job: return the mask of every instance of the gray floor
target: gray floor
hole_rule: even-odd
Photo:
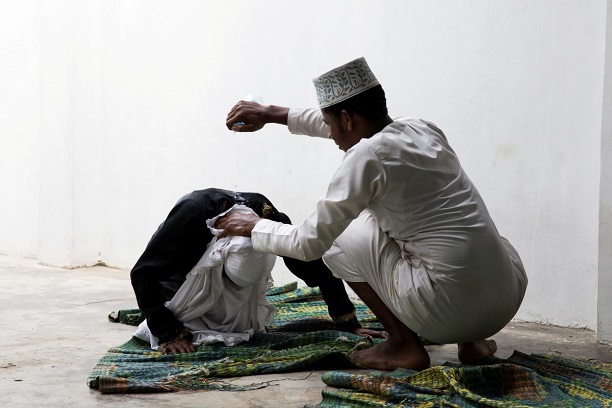
[[[127,271],[101,267],[68,270],[42,266],[31,260],[0,255],[0,303],[3,309],[0,320],[0,407],[91,407],[106,406],[139,407],[299,407],[320,402],[322,389],[326,387],[320,380],[321,372],[308,372],[248,377],[231,380],[235,383],[244,384],[270,382],[267,388],[244,392],[185,392],[166,394],[120,395],[104,395],[87,387],[86,378],[98,360],[109,347],[121,344],[130,337],[133,327],[108,322],[106,317],[110,311],[135,307],[135,302]],[[527,353],[539,353],[555,351],[612,362],[612,347],[596,343],[596,335],[591,331],[521,323],[511,324],[495,337],[499,346],[498,357],[508,357],[514,349]],[[456,345],[429,346],[433,365],[456,360]]]

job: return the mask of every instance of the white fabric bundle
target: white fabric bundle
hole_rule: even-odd
[[[208,246],[203,256],[187,275],[186,280],[166,306],[184,326],[193,333],[192,341],[194,345],[222,342],[231,347],[243,341],[248,341],[253,334],[265,330],[265,324],[274,317],[276,311],[273,305],[268,302],[265,295],[276,256],[255,251],[252,246],[250,238],[242,237],[225,237],[218,240],[215,236]],[[158,349],[158,338],[152,335],[145,321],[138,328],[134,336],[150,342],[153,349]],[[213,235],[218,235],[220,231],[213,228],[216,220],[226,214],[231,209],[206,222]],[[253,209],[242,205],[235,205],[233,208]]]

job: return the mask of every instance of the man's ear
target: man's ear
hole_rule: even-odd
[[[342,110],[340,114],[340,120],[342,124],[348,131],[352,131],[353,130],[354,122],[353,118],[351,114],[345,110]]]

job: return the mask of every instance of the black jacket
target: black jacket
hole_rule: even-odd
[[[131,271],[131,280],[139,307],[145,315],[150,331],[163,343],[171,340],[183,330],[183,326],[163,304],[171,299],[185,280],[187,274],[200,259],[213,236],[206,225],[206,221],[236,204],[243,204],[251,208],[261,217],[284,223],[290,223],[290,219],[284,214],[278,211],[266,197],[259,193],[237,192],[213,188],[193,191],[180,199],[154,234],[143,253]],[[321,259],[309,262],[283,257],[285,263],[289,270],[311,287],[319,287],[326,303],[330,314],[339,329],[349,331],[360,326],[355,316],[355,309],[346,292],[342,281],[334,277]]]

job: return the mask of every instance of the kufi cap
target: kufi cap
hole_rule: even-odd
[[[365,58],[361,57],[334,69],[314,79],[313,82],[316,90],[319,107],[322,109],[346,100],[371,88],[380,84],[366,62]]]

